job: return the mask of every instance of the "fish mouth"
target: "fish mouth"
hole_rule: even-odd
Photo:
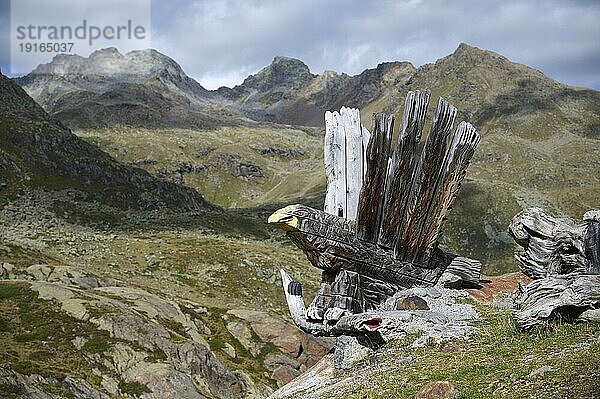
[[[369,331],[376,331],[381,325],[382,321],[381,317],[374,317],[372,318],[367,320],[363,322],[363,326]]]

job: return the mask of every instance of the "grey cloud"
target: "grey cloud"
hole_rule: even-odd
[[[536,67],[556,79],[570,84],[599,88],[600,72],[593,66],[600,53],[600,26],[597,22],[600,16],[600,7],[597,2],[523,1],[351,1],[256,1],[226,0],[188,3],[178,2],[161,13],[162,4],[155,2],[153,15],[157,20],[153,34],[153,45],[179,61],[187,72],[212,89],[219,84],[234,85],[249,72],[255,72],[270,62],[275,55],[285,55],[303,59],[317,74],[326,69],[355,74],[382,61],[406,60],[418,65],[433,61],[453,51],[461,41],[501,53],[513,60]]]
[[[417,0],[204,0],[190,1],[180,0],[156,1],[152,2],[152,46],[178,61],[187,73],[209,88],[240,83],[244,77],[269,64],[276,54],[302,59],[315,74],[327,69],[354,74],[385,61],[409,61],[418,66],[449,54],[462,42],[498,52],[513,60],[539,69],[551,77],[573,85],[600,88],[600,70],[597,66],[600,59],[600,2],[593,1],[534,0],[530,1],[510,0],[469,1]],[[0,31],[6,38],[8,22],[6,7],[1,8]],[[0,67],[9,62],[5,54],[0,53]],[[0,0],[0,7],[8,1]]]

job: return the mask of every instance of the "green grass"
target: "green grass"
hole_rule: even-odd
[[[126,382],[122,380],[119,384],[119,389],[124,393],[132,396],[137,398],[146,393],[151,393],[152,391],[145,385],[136,381]]]
[[[0,299],[7,299],[16,297],[22,294],[22,287],[18,285],[4,284],[0,286]]]
[[[437,345],[424,347],[414,352],[409,348],[410,341],[406,340],[389,344],[386,353],[371,361],[383,364],[382,371],[368,373],[364,380],[359,378],[350,390],[330,397],[349,399],[354,398],[368,399],[383,398],[413,398],[420,388],[430,381],[448,380],[459,390],[461,398],[523,398],[532,396],[543,398],[585,398],[600,397],[600,323],[590,324],[550,324],[532,332],[520,332],[515,328],[510,311],[501,310],[480,306],[484,318],[477,324],[478,331],[469,341],[458,341],[451,345]],[[408,365],[395,363],[395,359],[412,355],[413,361]],[[548,365],[552,370],[539,376],[532,372]],[[588,345],[578,350],[578,345]],[[595,343],[588,342],[595,339]]]
[[[9,399],[13,398],[17,398],[23,394],[23,388],[20,386],[4,383],[0,383],[0,392],[2,392],[5,398]]]
[[[97,330],[94,326],[69,316],[59,310],[60,306],[53,302],[39,299],[36,293],[30,290],[28,283],[16,282],[0,282],[0,292],[4,293],[0,301],[0,318],[5,325],[0,332],[0,364],[9,365],[16,371],[25,374],[34,374],[61,379],[68,375],[87,380],[97,387],[100,383],[93,378],[92,367],[103,367],[92,362],[70,342],[76,337],[87,337],[92,344],[89,349],[97,349],[110,339],[108,332]]]
[[[91,337],[84,343],[83,348],[86,352],[95,354],[99,353],[103,353],[111,348],[111,343],[109,340],[109,336],[104,336],[104,334],[96,334]]]

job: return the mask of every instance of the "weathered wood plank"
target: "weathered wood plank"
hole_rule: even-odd
[[[417,161],[417,149],[421,136],[430,95],[429,91],[412,91],[407,94],[404,108],[402,124],[399,132],[398,141],[389,166],[389,178],[386,182],[385,199],[378,240],[379,245],[388,248],[393,248],[398,234],[399,227],[403,222],[414,171]]]
[[[359,199],[357,219],[357,238],[371,242],[376,242],[378,235],[382,212],[382,208],[384,197],[385,186],[388,170],[389,153],[393,129],[394,117],[390,115],[382,114],[378,114],[373,116],[373,129],[367,150],[367,154],[366,159],[367,169]]]
[[[362,129],[362,136],[361,134],[362,142],[362,147],[363,155],[362,153],[363,165],[363,181],[364,183],[364,179],[367,172],[367,158],[368,145],[370,141],[371,135],[371,134],[368,129],[361,125]],[[360,200],[360,196],[359,194],[359,198]]]
[[[369,141],[370,134],[361,124],[359,110],[342,106],[340,112],[327,112],[325,116],[326,132],[324,144],[324,157],[327,182],[327,189],[324,207],[323,211],[352,220],[356,219],[359,197],[365,172],[365,144]]]
[[[456,285],[461,286],[456,288],[479,285],[480,281],[481,271],[482,265],[479,261],[472,259],[459,256],[456,256],[445,270],[441,278],[442,280],[446,275],[450,274],[456,277],[454,280]]]
[[[282,284],[290,313],[294,322],[299,328],[308,333],[315,335],[320,335],[323,329],[323,325],[320,323],[315,323],[307,321],[306,316],[306,311],[302,291],[301,283],[292,281],[291,277],[283,270],[280,270],[281,280],[282,278]]]
[[[341,115],[337,112],[331,112],[327,111],[325,115],[325,120],[326,130],[324,146],[324,154],[325,170],[327,181],[327,190],[325,199],[324,210],[329,213],[344,217],[346,216],[345,198],[346,194],[345,179],[345,137],[343,129],[341,126]]]
[[[472,125],[463,121],[459,125],[445,160],[440,175],[442,181],[437,191],[436,198],[432,199],[430,205],[429,216],[419,235],[413,260],[417,262],[423,262],[430,257],[440,238],[449,212],[458,192],[470,161],[479,142],[480,136]]]
[[[418,250],[419,240],[425,224],[429,217],[432,210],[430,204],[437,194],[443,175],[443,165],[452,127],[457,110],[450,104],[440,97],[438,102],[428,138],[415,171],[406,213],[406,217],[401,227],[401,233],[397,237],[394,249],[397,257],[404,259],[412,259]]]
[[[585,255],[589,262],[588,272],[596,274],[600,274],[600,210],[593,210],[585,213],[583,217],[584,223],[587,223],[587,228],[584,240]]]
[[[359,110],[357,109],[342,107],[340,111],[341,119],[341,124],[345,137],[345,151],[346,159],[345,163],[346,209],[345,217],[352,220],[356,219],[357,210],[360,192],[363,182],[363,159],[362,136],[362,130]]]

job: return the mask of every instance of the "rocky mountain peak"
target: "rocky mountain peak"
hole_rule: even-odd
[[[108,79],[130,83],[141,83],[147,79],[167,74],[174,77],[180,78],[185,75],[180,66],[172,59],[154,50],[144,50],[132,51],[122,55],[116,48],[111,47],[92,52],[89,57],[62,54],[54,57],[50,63],[40,65],[29,74],[34,77],[40,75],[83,76],[90,77],[99,76]]]
[[[377,76],[377,79],[381,81],[384,84],[391,84],[395,83],[399,79],[406,79],[407,74],[411,74],[415,71],[415,67],[409,62],[385,62],[378,64],[374,71]]]
[[[173,59],[153,49],[137,50],[121,54],[117,48],[111,47],[95,51],[87,57],[61,54],[54,57],[51,62],[40,65],[28,75],[17,79],[18,83],[39,103],[49,112],[54,113],[58,102],[64,100],[66,95],[73,95],[79,98],[86,92],[90,95],[99,95],[133,85],[141,85],[152,86],[158,84],[162,87],[159,91],[163,91],[165,86],[175,95],[185,98],[186,102],[201,102],[208,96],[208,92],[198,82],[187,76],[180,66]]]
[[[509,62],[506,58],[495,52],[487,50],[483,50],[477,47],[465,43],[461,43],[454,52],[448,56],[441,59],[441,60],[448,59],[453,59],[467,65],[473,65],[481,62],[485,60],[490,61],[500,61],[498,60]]]
[[[254,88],[263,91],[278,87],[284,89],[288,89],[296,87],[315,77],[315,75],[312,75],[308,66],[301,61],[297,59],[281,56],[276,56],[270,65],[264,68],[256,74],[250,76],[243,82],[243,86]]]
[[[290,57],[276,55],[270,65],[271,67],[283,66],[301,69],[309,72],[309,67],[305,63],[298,59]]]
[[[104,57],[115,58],[119,58],[123,57],[121,53],[119,52],[117,48],[113,47],[108,47],[106,48],[100,49],[95,51],[90,54],[90,58],[92,59],[96,59]]]

